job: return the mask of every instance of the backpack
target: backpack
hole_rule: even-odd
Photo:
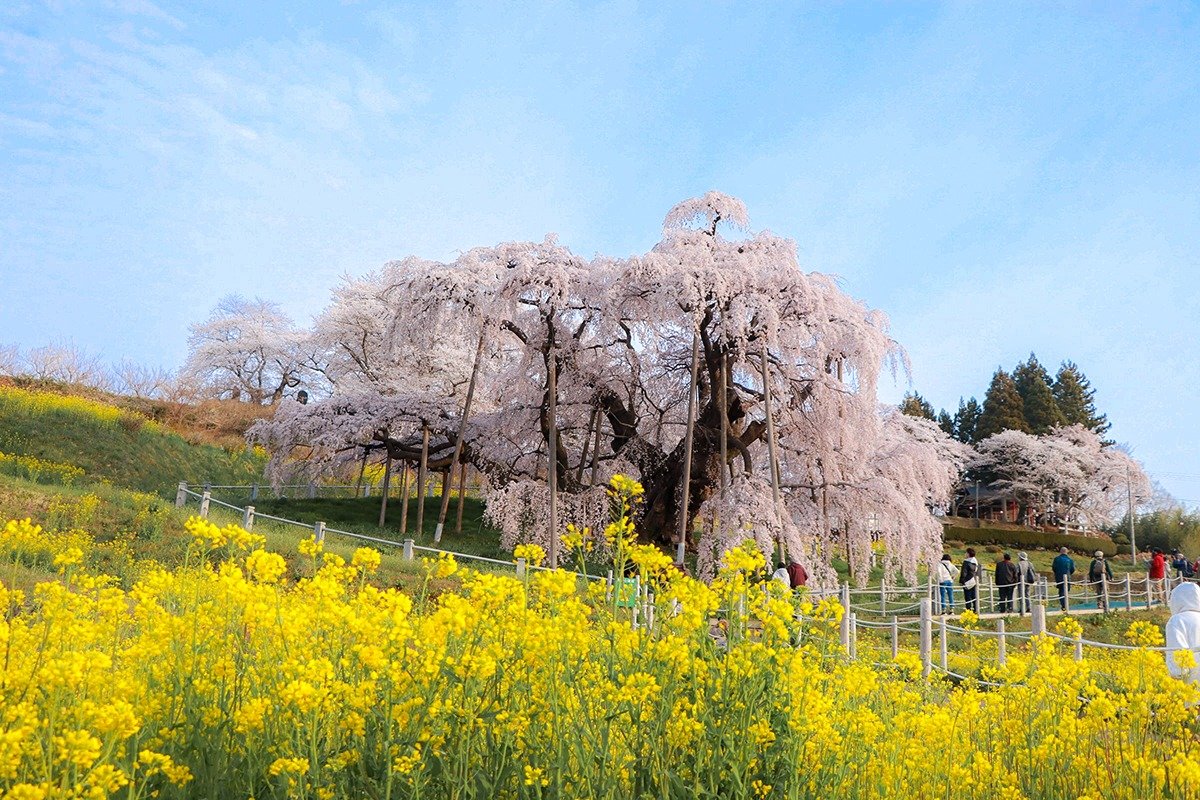
[[[1103,563],[1098,559],[1093,559],[1090,566],[1089,573],[1089,579],[1094,582],[1097,582],[1101,580],[1105,572]]]
[[[1192,578],[1195,574],[1195,569],[1193,563],[1184,559],[1180,568],[1181,574],[1187,578]]]
[[[976,572],[976,565],[970,561],[964,561],[964,562],[960,570],[959,581],[961,585],[966,585],[974,580]]]

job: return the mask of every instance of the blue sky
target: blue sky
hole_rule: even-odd
[[[579,253],[633,254],[655,243],[665,211],[678,200],[715,188],[743,198],[755,225],[794,237],[806,268],[839,274],[847,290],[888,313],[913,363],[913,386],[942,407],[984,390],[993,371],[1035,353],[1050,367],[1071,358],[1086,371],[1122,440],[1177,497],[1200,503],[1200,362],[1193,351],[1200,335],[1200,8],[1193,4],[1015,5],[678,3],[512,4],[253,3],[153,4],[147,0],[10,2],[0,10],[0,338],[26,347],[64,339],[103,355],[175,367],[184,355],[187,327],[230,291],[276,300],[302,321],[321,309],[341,273],[360,273],[408,253],[443,259],[466,247],[554,233]]]

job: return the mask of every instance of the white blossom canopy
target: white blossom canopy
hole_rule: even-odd
[[[289,469],[327,470],[356,459],[365,443],[410,461],[419,456],[421,428],[430,429],[432,468],[445,468],[460,430],[464,458],[488,476],[493,488],[488,511],[510,545],[521,539],[548,543],[546,471],[553,463],[567,523],[601,526],[608,511],[600,487],[615,472],[631,473],[647,488],[640,522],[645,533],[665,542],[701,525],[701,566],[712,563],[712,555],[748,536],[809,562],[817,579],[831,576],[830,560],[847,553],[863,579],[874,535],[887,543],[887,568],[915,577],[917,565],[937,556],[941,530],[929,509],[946,502],[966,454],[933,426],[879,410],[875,388],[883,368],[903,364],[903,354],[888,335],[886,317],[843,292],[832,277],[800,269],[794,242],[768,232],[750,232],[747,211],[739,200],[711,191],[668,212],[661,241],[648,253],[627,258],[580,258],[550,237],[539,243],[510,243],[468,251],[450,264],[408,259],[341,286],[316,325],[316,337],[326,350],[333,396],[308,406],[287,404],[251,434],[272,449],[274,475]],[[688,509],[681,510],[692,341],[700,355]],[[551,362],[557,375],[554,458],[548,458]],[[478,347],[481,356],[471,414],[463,423],[463,406]],[[777,440],[777,474],[769,466],[766,410],[768,399]]]

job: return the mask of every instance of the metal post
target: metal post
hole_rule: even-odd
[[[202,496],[200,504],[199,516],[206,519],[208,518],[211,495],[210,491],[205,491]]]
[[[928,677],[931,671],[932,632],[931,627],[931,602],[927,597],[920,600],[920,623],[919,646],[923,677]]]
[[[314,522],[313,531],[314,538],[316,542],[321,543],[324,541],[325,533],[325,522],[319,521],[315,523]]]
[[[1032,618],[1031,623],[1033,636],[1039,636],[1044,635],[1046,631],[1045,605],[1039,603],[1033,607]]]
[[[255,507],[251,505],[244,508],[242,527],[245,531],[251,531],[253,528],[255,513]]]
[[[414,540],[411,538],[407,538],[403,541],[402,550],[403,559],[407,561],[413,560],[414,556]]]
[[[843,607],[843,613],[841,621],[840,634],[840,642],[843,648],[848,652],[850,643],[850,621],[851,617],[850,596],[850,588],[848,583],[842,586],[841,591],[841,603]]]
[[[892,659],[894,660],[898,657],[899,649],[899,628],[898,617],[893,615],[891,619],[891,647]]]
[[[182,508],[186,504],[188,485],[186,481],[181,481],[178,485],[175,504],[177,508]]]
[[[997,664],[1002,667],[1006,664],[1006,627],[1004,617],[997,618],[998,647]]]
[[[945,672],[948,668],[948,643],[947,639],[948,635],[947,620],[944,615],[940,620],[940,659],[941,669]]]
[[[691,520],[689,513],[690,497],[690,488],[696,409],[698,370],[699,338],[698,333],[694,333],[692,345],[690,378],[687,411],[687,418],[684,453],[682,495],[680,509],[680,529],[675,561],[682,564],[685,558],[687,537]]]

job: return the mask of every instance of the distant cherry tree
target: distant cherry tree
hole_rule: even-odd
[[[1079,424],[1057,428],[1041,437],[1015,430],[1002,431],[977,443],[974,467],[994,476],[993,486],[1010,492],[1024,508],[1035,507],[1050,511],[1069,523],[1098,528],[1112,523],[1128,510],[1130,493],[1136,502],[1151,499],[1154,490],[1140,463],[1120,448],[1107,447],[1098,434]]]
[[[561,522],[601,527],[608,511],[602,485],[615,473],[631,474],[646,486],[639,522],[645,534],[666,544],[685,532],[704,564],[746,536],[810,562],[819,579],[831,579],[830,560],[847,555],[864,579],[873,535],[887,539],[890,569],[910,575],[939,551],[941,530],[929,509],[946,502],[966,453],[935,426],[879,408],[876,389],[882,369],[904,366],[903,353],[888,334],[886,317],[843,292],[831,277],[799,268],[794,242],[768,232],[751,232],[743,203],[717,192],[672,208],[659,243],[649,252],[627,258],[581,258],[550,237],[541,242],[510,243],[470,250],[448,264],[409,258],[341,286],[313,329],[332,389],[329,399],[303,406],[288,401],[251,435],[272,449],[274,477],[299,470],[314,474],[354,462],[366,445],[410,463],[418,459],[428,430],[430,468],[447,468],[460,433],[462,457],[486,475],[492,486],[487,511],[510,545],[523,539],[547,543],[548,470],[555,469]],[[693,351],[697,368],[690,478],[685,506],[684,481]],[[462,421],[472,374],[475,378],[471,415]]]
[[[305,369],[312,364],[306,335],[276,304],[259,299],[247,300],[235,294],[221,300],[204,322],[192,325],[188,343],[189,351],[183,370],[183,378],[213,396],[244,400],[258,404],[276,404],[288,392],[300,386]]]

